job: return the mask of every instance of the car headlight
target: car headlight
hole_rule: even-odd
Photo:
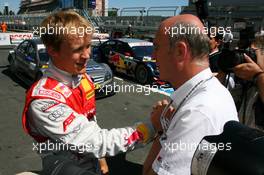
[[[105,75],[105,81],[112,79],[112,72],[108,70]]]

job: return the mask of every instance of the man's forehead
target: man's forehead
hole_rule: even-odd
[[[81,45],[88,44],[91,42],[91,37],[87,36],[80,37],[76,35],[67,35],[69,36],[65,37],[63,42],[66,44],[70,45],[69,46],[74,48]]]
[[[69,34],[64,37],[70,39],[76,40],[74,39],[91,39],[92,35],[90,34]]]
[[[70,42],[77,42],[80,41],[78,42],[86,41],[90,41],[92,37],[91,35],[84,35],[70,34],[71,35],[67,35],[65,38],[65,40],[69,41]]]

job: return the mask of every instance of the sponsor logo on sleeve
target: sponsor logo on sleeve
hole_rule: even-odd
[[[42,106],[41,109],[42,112],[45,112],[49,109],[59,104],[59,103],[55,101],[50,101],[52,102],[49,102]]]
[[[57,119],[59,119],[63,114],[64,116],[65,111],[64,107],[61,107],[59,108],[48,115],[48,118],[52,121],[57,121]]]
[[[143,134],[142,133],[138,131],[135,131],[127,138],[124,139],[128,141],[127,142],[126,146],[129,146],[133,144],[138,141],[143,140]]]
[[[56,100],[63,102],[65,102],[65,100],[63,96],[59,93],[55,91],[51,90],[44,89],[40,89],[36,92],[38,93],[33,94],[33,96],[48,97],[49,97]]]
[[[66,131],[68,127],[73,121],[76,117],[75,116],[72,112],[71,114],[63,123],[63,127],[64,133]]]

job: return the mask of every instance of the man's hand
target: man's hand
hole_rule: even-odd
[[[242,79],[247,80],[252,80],[254,76],[255,75],[260,72],[264,72],[263,71],[258,64],[255,63],[250,57],[245,54],[244,53],[245,59],[247,63],[245,63],[238,65],[234,67],[234,72],[236,76]]]
[[[151,115],[151,120],[156,132],[158,131],[162,131],[162,127],[160,122],[160,118],[163,111],[169,103],[167,100],[161,100],[163,101],[158,101],[153,107],[153,109]],[[172,106],[170,106],[167,111],[164,117],[168,118],[170,120],[171,117],[175,110]]]

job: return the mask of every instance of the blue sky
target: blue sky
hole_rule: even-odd
[[[126,7],[143,7],[160,6],[172,6],[183,5],[188,3],[188,0],[108,0],[109,2],[109,7],[121,8]],[[14,11],[17,12],[19,8],[20,0],[0,0],[0,10],[3,11],[3,8],[6,2],[9,6],[9,9]]]
[[[119,8],[126,7],[143,7],[160,6],[175,6],[179,5],[186,4],[188,0],[108,0],[109,2],[109,7],[115,7]]]

